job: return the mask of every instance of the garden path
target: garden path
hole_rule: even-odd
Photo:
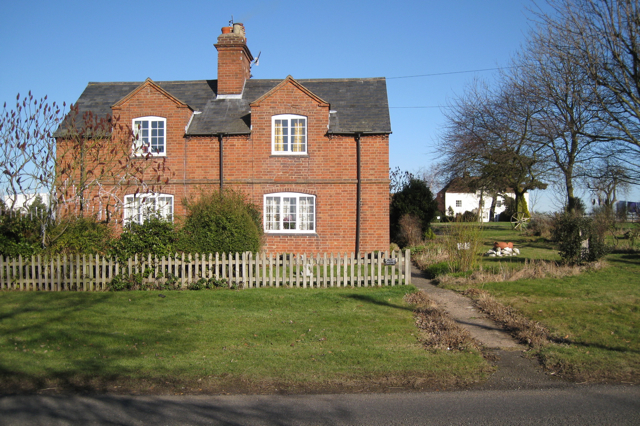
[[[471,299],[451,290],[441,288],[433,284],[419,269],[412,265],[412,284],[422,291],[442,309],[458,324],[469,332],[471,336],[483,346],[487,358],[495,361],[496,371],[487,382],[480,385],[483,389],[525,389],[565,386],[570,385],[557,377],[544,373],[535,359],[525,357],[524,353],[528,348],[518,342],[506,331],[477,308]]]

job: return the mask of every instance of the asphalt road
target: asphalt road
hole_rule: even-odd
[[[550,425],[640,425],[640,386],[595,386],[575,385],[567,387],[537,390],[480,390],[444,392],[340,395],[254,396],[63,396],[21,395],[0,397],[0,425],[218,425]]]

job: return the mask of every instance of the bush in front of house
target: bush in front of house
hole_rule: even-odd
[[[41,253],[46,243],[46,230],[53,220],[47,212],[47,207],[38,195],[35,200],[29,205],[27,209],[11,210],[0,199],[0,254],[6,257],[18,258],[18,256],[27,257]]]
[[[185,201],[187,213],[182,230],[182,237],[179,247],[181,251],[193,253],[213,253],[258,252],[262,245],[262,231],[261,214],[257,207],[248,201],[244,194],[233,190],[207,193],[202,192],[198,198]]]
[[[66,217],[59,220],[48,228],[47,233],[47,246],[46,253],[51,255],[64,254],[69,255],[73,254],[90,255],[103,255],[108,252],[112,238],[112,228],[106,223],[97,220],[92,216],[86,217]]]
[[[135,223],[130,223],[125,225],[122,233],[119,238],[112,241],[109,255],[120,259],[124,259],[133,258],[136,254],[140,257],[145,257],[150,254],[154,257],[160,258],[174,255],[178,249],[177,244],[181,238],[178,226],[171,222],[159,217],[153,216],[141,224]]]
[[[392,195],[390,207],[390,222],[391,240],[404,247],[411,244],[407,237],[408,235],[401,222],[402,217],[415,217],[419,226],[418,235],[422,236],[429,227],[437,212],[437,203],[434,199],[432,192],[424,181],[410,177],[400,190]]]

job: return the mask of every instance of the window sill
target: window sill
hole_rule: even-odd
[[[295,158],[308,158],[309,156],[309,154],[286,154],[280,153],[276,154],[272,153],[270,157],[290,158],[292,157]]]
[[[318,237],[320,236],[316,233],[296,233],[276,232],[265,232],[265,236],[284,236],[291,237],[289,236],[304,237]]]
[[[157,158],[164,158],[168,156],[165,154],[155,154],[157,155],[152,154],[147,156],[148,155],[145,154],[141,155],[131,155],[131,158],[138,159]]]

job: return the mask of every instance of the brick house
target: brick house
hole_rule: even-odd
[[[145,184],[109,191],[109,183],[100,186],[109,194],[108,201],[94,193],[93,209],[99,216],[107,213],[118,222],[143,221],[148,212],[155,211],[171,219],[186,214],[181,200],[204,190],[231,188],[245,192],[253,203],[262,208],[266,250],[270,252],[304,252],[309,253],[389,250],[389,136],[391,132],[385,78],[297,80],[289,76],[282,80],[251,79],[252,55],[247,46],[244,25],[237,24],[224,28],[215,45],[218,52],[218,79],[214,80],[116,83],[89,83],[76,104],[79,114],[91,113],[95,116],[113,116],[128,134],[135,135],[130,154],[132,161],[160,162],[171,172],[168,183],[154,186],[154,192]],[[58,144],[64,144],[64,133],[58,133]]]

